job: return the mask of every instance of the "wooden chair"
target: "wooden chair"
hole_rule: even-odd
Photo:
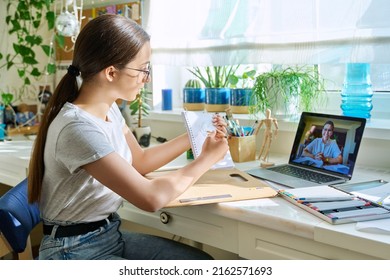
[[[29,204],[27,196],[27,179],[25,179],[13,188],[12,188],[0,198],[0,258],[12,252],[17,253],[19,259],[33,259],[30,237],[30,234],[33,229],[40,221],[40,213],[37,204]]]

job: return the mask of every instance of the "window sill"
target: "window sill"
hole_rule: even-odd
[[[390,119],[373,118],[368,120],[365,128],[364,137],[370,139],[386,140],[390,140]],[[170,111],[154,110],[150,112],[148,119],[152,121],[154,120],[172,122],[182,122],[181,112],[184,110],[181,108],[175,108]],[[282,118],[278,118],[279,130],[284,131],[296,131],[298,119],[286,118],[280,117]],[[234,117],[239,120],[253,120],[253,116],[246,114],[235,114]]]

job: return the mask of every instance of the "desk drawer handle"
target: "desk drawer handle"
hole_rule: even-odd
[[[167,224],[168,223],[170,219],[170,215],[169,214],[165,212],[161,212],[160,215],[160,220],[163,224]]]

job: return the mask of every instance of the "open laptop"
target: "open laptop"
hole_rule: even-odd
[[[315,113],[311,112],[303,112],[300,119],[288,163],[264,168],[259,167],[245,172],[255,177],[267,180],[293,188],[295,188],[343,183],[351,179],[355,165],[366,122],[365,118],[354,117]],[[313,159],[304,155],[303,150],[307,147],[309,150],[310,141],[305,140],[305,135],[313,125],[315,127],[311,139],[321,138],[324,125],[328,121],[334,122],[334,130],[330,141],[335,141],[342,156],[342,163],[338,164],[328,164],[326,158],[324,161]],[[320,144],[317,149],[324,147]],[[337,153],[337,148],[333,148]],[[312,147],[316,143],[312,143]]]

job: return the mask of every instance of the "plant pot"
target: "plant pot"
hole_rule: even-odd
[[[143,127],[135,127],[134,130],[134,134],[139,144],[143,147],[149,147],[150,143],[151,135],[151,130],[150,126],[145,126]]]
[[[241,114],[248,114],[248,110],[251,103],[251,101],[252,89],[244,88],[234,88],[236,89],[231,89],[230,106],[231,110],[232,113]]]
[[[205,91],[205,97],[206,95],[205,103],[205,107],[206,111],[211,112],[225,112],[225,110],[229,108],[230,104],[230,88],[206,88]]]
[[[183,108],[190,111],[200,111],[204,110],[205,106],[205,90],[201,88],[183,88]]]

